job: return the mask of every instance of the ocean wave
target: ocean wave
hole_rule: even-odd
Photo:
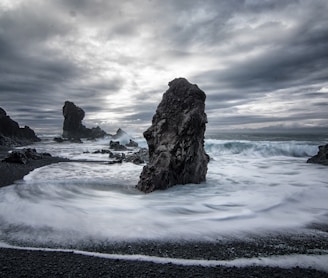
[[[262,157],[282,156],[295,157],[309,157],[314,155],[317,151],[318,146],[307,142],[291,141],[282,141],[278,142],[268,141],[227,141],[210,139],[205,141],[205,148],[207,152],[211,155],[215,156],[220,155],[238,155]]]

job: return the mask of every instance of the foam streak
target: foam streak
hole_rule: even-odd
[[[71,253],[80,255],[96,257],[105,259],[133,261],[157,263],[158,264],[166,264],[170,263],[175,265],[190,266],[217,267],[217,266],[232,267],[248,267],[252,266],[269,267],[278,267],[286,269],[295,267],[306,268],[311,268],[328,273],[328,267],[327,263],[328,259],[328,255],[309,255],[299,254],[264,257],[246,258],[240,258],[232,260],[211,260],[189,259],[162,257],[150,256],[138,254],[131,255],[127,254],[111,254],[95,252],[91,252],[79,250],[63,249],[40,248],[30,247],[21,247],[9,245],[5,243],[0,242],[0,248],[4,248],[20,250],[51,252],[58,252]],[[328,250],[320,250],[327,253]]]

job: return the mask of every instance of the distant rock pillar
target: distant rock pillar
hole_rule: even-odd
[[[81,132],[86,128],[82,125],[82,121],[85,115],[85,113],[83,109],[77,106],[72,102],[68,101],[66,101],[63,107],[63,114],[64,118],[63,129],[63,137],[66,138],[80,138],[81,136]]]
[[[156,113],[153,117],[151,127],[144,132],[144,136],[147,141],[149,149],[149,163],[143,169],[138,183],[136,187],[143,192],[148,193],[153,191],[166,189],[174,185],[181,184],[194,183],[198,184],[206,180],[207,166],[209,158],[204,149],[204,135],[206,127],[207,119],[205,112],[205,104],[206,94],[195,85],[191,84],[184,78],[178,78],[168,83],[169,88],[164,94],[161,102],[157,108]]]

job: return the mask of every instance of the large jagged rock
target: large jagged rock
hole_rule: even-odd
[[[153,118],[151,127],[143,133],[149,148],[149,163],[143,169],[138,183],[136,187],[140,190],[146,193],[156,190],[163,190],[177,184],[200,183],[206,180],[207,166],[209,159],[208,155],[204,152],[204,135],[207,121],[207,117],[204,111],[206,95],[197,85],[190,84],[185,78],[177,78],[169,83],[169,89],[165,92]]]
[[[91,139],[103,137],[108,134],[98,126],[94,128],[89,128],[85,127],[82,123],[85,113],[83,109],[77,106],[72,102],[66,101],[63,107],[64,124],[63,125],[63,137],[71,139],[87,138],[91,138]]]
[[[319,164],[326,165],[328,166],[328,144],[317,147],[319,148],[319,149],[318,153],[314,156],[307,160],[307,163],[315,163]]]
[[[0,108],[0,145],[5,146],[25,145],[33,142],[37,142],[41,140],[38,138],[33,130],[27,126],[20,128],[18,123],[9,117],[4,109]]]

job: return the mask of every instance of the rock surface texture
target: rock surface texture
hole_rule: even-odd
[[[16,150],[11,152],[2,162],[14,163],[25,164],[32,160],[38,160],[50,157],[52,156],[48,153],[38,153],[35,149],[27,148],[28,149]]]
[[[40,139],[38,138],[33,130],[27,126],[23,127],[25,128],[20,128],[18,123],[9,117],[4,109],[0,108],[0,145],[5,146],[23,145],[30,144],[30,143],[40,141]]]
[[[318,153],[314,156],[307,160],[307,163],[315,163],[319,164],[326,165],[328,166],[328,144],[318,147],[319,149]]]
[[[185,78],[177,78],[169,83],[169,89],[164,93],[162,101],[157,108],[156,113],[153,117],[151,127],[143,133],[149,148],[149,163],[143,169],[138,183],[136,187],[143,192],[148,193],[153,191],[166,189],[177,184],[200,183],[206,180],[207,166],[210,157],[204,152],[204,135],[207,121],[207,117],[205,113],[205,104],[206,94],[195,85],[190,84]]]
[[[71,139],[84,138],[99,138],[105,136],[106,132],[101,129],[100,127],[90,128],[85,127],[82,123],[85,113],[83,109],[77,106],[72,102],[66,101],[63,107],[64,124],[63,125],[63,137]]]

